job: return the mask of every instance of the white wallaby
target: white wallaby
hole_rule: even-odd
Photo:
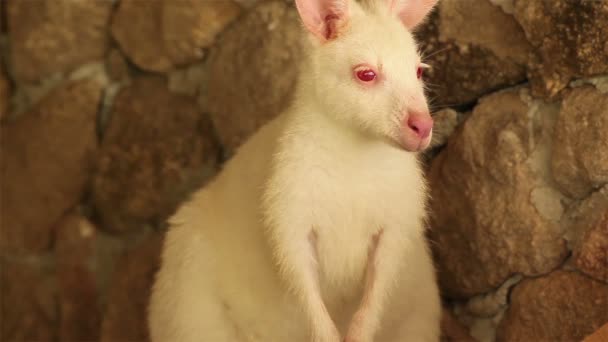
[[[154,285],[149,311],[149,324],[152,341],[278,341],[360,342],[375,341],[439,341],[440,302],[433,265],[425,238],[425,217],[426,187],[416,154],[430,144],[433,124],[425,98],[421,77],[423,68],[411,30],[420,23],[435,4],[436,0],[382,0],[359,2],[344,0],[295,0],[298,11],[306,30],[309,55],[302,67],[294,101],[287,111],[260,130],[244,144],[214,181],[198,192],[172,218],[162,254],[162,265]]]

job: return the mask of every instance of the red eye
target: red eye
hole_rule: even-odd
[[[422,67],[418,67],[417,70],[417,78],[420,79],[423,77],[424,69]]]
[[[368,69],[364,69],[356,72],[357,77],[362,81],[365,82],[369,82],[373,81],[376,77],[376,73],[372,70]]]

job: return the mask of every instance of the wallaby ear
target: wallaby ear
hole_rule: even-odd
[[[433,8],[438,0],[390,0],[390,7],[391,11],[396,12],[403,23],[408,29],[412,29],[419,25]]]
[[[304,25],[308,30],[323,42],[334,39],[339,36],[341,30],[346,26],[349,17],[348,4],[348,0],[295,0],[297,9]]]

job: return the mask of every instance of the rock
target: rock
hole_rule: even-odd
[[[512,15],[515,11],[513,1],[515,0],[488,0],[495,5],[500,7],[502,11],[508,14]]]
[[[148,71],[163,72],[170,70],[172,66],[172,62],[165,50],[162,41],[162,15],[163,1],[155,1],[121,0],[112,18],[111,31],[112,35],[119,45],[122,50],[134,64],[143,69]]]
[[[129,65],[125,57],[120,50],[116,49],[111,49],[106,58],[106,67],[108,74],[109,78],[114,81],[123,81],[128,79],[130,75]]]
[[[528,39],[537,55],[529,64],[531,85],[534,95],[550,97],[555,95],[567,85],[570,80],[576,77],[585,77],[608,72],[608,40],[604,37],[608,37],[608,3],[604,1],[571,1],[567,0],[539,1],[514,0],[514,16],[521,25]]]
[[[281,1],[262,2],[222,34],[217,47],[210,56],[209,64],[208,93],[207,101],[212,120],[218,132],[221,141],[229,154],[262,125],[285,109],[289,103],[294,89],[298,71],[298,62],[301,58],[301,49],[299,39],[301,31],[301,24],[295,9]]]
[[[558,106],[541,103],[531,103],[525,89],[512,89],[483,98],[463,126],[454,133],[445,148],[432,163],[428,177],[431,191],[431,232],[441,287],[447,297],[468,297],[490,291],[500,285],[512,274],[537,275],[551,271],[563,261],[567,254],[566,244],[562,237],[559,220],[563,211],[560,194],[551,186],[549,168],[552,131]]]
[[[171,92],[192,96],[199,96],[207,90],[204,87],[206,83],[208,72],[206,63],[196,63],[198,64],[193,64],[187,67],[176,69],[168,74],[168,87]],[[205,108],[204,103],[200,105]]]
[[[449,310],[444,308],[442,312],[441,325],[441,342],[476,342],[469,334],[466,328],[453,316]]]
[[[112,34],[126,55],[138,66],[146,71],[165,72],[170,70],[175,66],[200,60],[203,56],[203,48],[209,47],[214,41],[217,34],[239,14],[240,8],[231,1],[206,1],[184,0],[178,2],[169,0],[143,2],[138,0],[122,0],[119,4],[113,19],[111,27]]]
[[[48,268],[39,265],[21,264],[6,261],[4,255],[0,262],[0,282],[1,286],[0,298],[0,340],[7,342],[36,341],[54,341],[57,335],[56,329],[58,322],[54,280]]]
[[[598,151],[608,151],[608,94],[603,94],[592,86],[583,86],[568,91],[564,98],[555,131],[555,143],[557,147],[553,149],[552,158],[552,170],[555,180],[564,192],[575,198],[582,198],[603,185],[608,183],[608,153],[598,153]]]
[[[604,216],[608,211],[608,186],[605,186],[599,190],[594,192],[584,200],[572,202],[568,207],[560,222],[565,232],[565,236],[573,253],[574,266],[588,275],[597,279],[602,280],[606,271],[602,266],[605,262],[603,259],[606,252],[601,250],[604,238],[602,223],[604,220]]]
[[[489,49],[497,58],[509,60],[522,66],[527,62],[531,47],[526,39],[525,33],[514,18],[488,0],[473,1],[449,0],[442,0],[438,5],[440,23],[439,28],[439,38],[440,42],[454,41],[460,45],[468,44]]]
[[[8,19],[8,25],[11,63],[14,76],[19,81],[34,82],[53,74],[72,70],[80,64],[98,60],[102,60],[109,44],[109,36],[107,32],[107,27],[113,6],[112,1],[105,0],[95,1],[81,1],[68,0],[64,1],[13,1],[7,2],[6,14]]]
[[[68,209],[76,205],[81,199],[89,179],[94,154],[97,146],[96,127],[96,116],[102,90],[97,82],[86,80],[67,83],[55,89],[29,112],[22,115],[15,121],[1,125],[0,162],[0,213],[0,227],[0,245],[3,251],[14,253],[27,251],[40,252],[51,246],[51,229]]]
[[[149,238],[129,253],[118,263],[103,320],[101,342],[126,341],[148,341],[147,318],[146,313],[152,284],[160,263],[160,255],[163,241],[162,236],[156,235]]]
[[[11,116],[14,117],[18,116],[30,110],[35,105],[44,98],[54,89],[60,86],[65,80],[64,75],[58,74],[54,74],[46,78],[37,83],[27,83],[29,84],[22,83],[15,86],[13,98],[11,104]]]
[[[217,1],[182,0],[178,2],[172,1],[165,1],[163,6],[162,19],[163,29],[162,36],[164,45],[168,55],[175,65],[182,65],[194,62],[204,57],[203,48],[211,46],[220,32],[240,14],[240,7],[231,0]]]
[[[523,280],[511,293],[511,305],[498,329],[497,341],[579,341],[599,328],[608,321],[608,285],[602,283],[573,272],[555,271],[549,275],[539,278]]]
[[[1,63],[0,64],[0,120],[7,116],[8,112],[11,93],[11,86],[10,81],[7,76]]]
[[[508,307],[508,295],[513,286],[520,282],[522,278],[520,275],[515,275],[503,283],[499,288],[492,292],[483,294],[470,298],[463,307],[466,313],[473,316],[482,317],[491,317]]]
[[[71,213],[62,219],[57,227],[55,251],[59,290],[60,327],[59,336],[61,341],[97,341],[99,337],[99,327],[101,322],[99,296],[96,284],[96,276],[94,267],[96,242],[96,229],[86,218],[77,213]]]
[[[481,96],[496,90],[520,83],[526,79],[525,65],[519,61],[525,52],[525,44],[520,43],[508,48],[489,41],[496,34],[502,33],[500,41],[504,41],[505,37],[519,37],[520,33],[507,17],[498,9],[484,1],[463,1],[453,0],[431,14],[428,20],[415,31],[424,62],[433,66],[425,74],[425,80],[431,92],[436,98],[435,102],[442,106],[453,106],[472,102]],[[484,35],[479,34],[477,39],[473,34],[464,37],[462,41],[458,39],[459,35],[458,28],[450,24],[451,16],[449,11],[452,6],[467,8],[468,14],[458,13],[459,21],[471,23],[466,25],[470,33],[473,26],[486,28],[489,24],[492,28]],[[493,24],[492,21],[506,25],[504,28]],[[482,17],[470,15],[473,13],[483,13]]]
[[[122,89],[115,99],[113,110],[106,129],[98,159],[93,184],[92,195],[95,206],[105,229],[115,232],[122,232],[139,229],[146,224],[158,224],[172,214],[179,202],[183,200],[188,193],[200,185],[215,169],[217,157],[217,148],[210,122],[201,112],[197,106],[194,98],[170,93],[165,80],[158,78],[139,78],[133,80],[131,85]]]
[[[608,341],[608,323],[607,323],[602,326],[602,327],[592,334],[584,339],[583,342],[603,342]]]
[[[580,250],[576,254],[576,265],[581,271],[594,278],[608,283],[608,207],[604,212],[602,217],[596,221],[595,225],[585,233]]]
[[[509,293],[513,286],[519,282],[522,278],[519,274],[510,278],[501,285],[498,289],[469,298],[467,301],[455,301],[453,304],[454,312],[459,320],[468,327],[468,330],[473,339],[480,341],[495,341],[496,329],[503,317],[505,312],[508,307]]]
[[[444,145],[457,127],[459,123],[459,114],[455,110],[449,109],[443,109],[433,114],[433,120],[434,122],[432,136],[432,141],[431,146],[435,147]]]
[[[233,0],[240,5],[245,8],[251,8],[255,6],[259,1],[260,0]]]

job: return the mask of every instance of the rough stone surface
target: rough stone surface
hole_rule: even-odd
[[[555,147],[552,156],[552,171],[555,179],[564,192],[575,198],[582,198],[608,182],[608,153],[601,153],[608,150],[608,94],[603,94],[592,86],[583,86],[568,91],[564,98],[555,131]]]
[[[602,229],[598,224],[603,221],[603,216],[608,210],[608,186],[605,186],[599,190],[594,192],[582,201],[573,201],[568,205],[560,222],[565,233],[564,236],[568,241],[569,247],[574,253],[574,266],[591,276],[600,270],[601,260],[596,259],[601,257],[601,251],[597,249],[602,245]],[[580,255],[583,259],[577,260]],[[575,263],[581,262],[580,266]]]
[[[576,266],[585,273],[597,279],[608,283],[608,208],[606,208],[601,218],[597,220],[595,224],[586,232],[582,239],[582,243],[580,249],[576,254]]]
[[[207,1],[185,0],[178,1],[166,0],[153,1],[123,0],[119,4],[113,19],[111,28],[112,34],[128,57],[138,66],[147,71],[163,72],[170,71],[174,66],[199,60],[204,56],[203,48],[209,47],[214,41],[216,36],[227,25],[236,18],[240,11],[240,7],[231,1]]]
[[[445,144],[456,128],[459,123],[459,114],[455,110],[449,109],[444,109],[433,114],[433,119],[434,123],[433,127],[431,147],[435,147],[440,146]]]
[[[608,13],[608,2],[588,0],[584,1],[559,0],[551,1],[540,1],[514,0],[514,15],[523,28],[537,55],[529,64],[533,95],[552,96],[556,94],[567,85],[569,81],[575,77],[589,76],[608,72]]]
[[[506,281],[497,289],[493,292],[487,293],[470,298],[462,308],[470,315],[481,317],[490,317],[495,315],[508,306],[508,294],[512,287],[522,280],[522,276],[516,275]]]
[[[481,294],[468,299],[467,301],[457,301],[453,303],[454,312],[460,321],[468,327],[470,335],[477,341],[484,342],[495,341],[496,335],[496,329],[509,305],[508,300],[509,290],[523,278],[519,275],[514,275],[502,284],[499,288],[487,293]]]
[[[520,53],[517,49],[504,51],[505,57],[499,58],[491,48],[497,49],[494,45],[485,46],[472,44],[478,42],[471,39],[471,43],[459,42],[449,38],[458,36],[458,32],[451,32],[454,28],[448,28],[444,30],[443,35],[444,41],[440,39],[440,28],[442,24],[439,11],[435,11],[424,24],[417,29],[416,35],[418,39],[424,62],[433,67],[425,73],[425,80],[431,94],[436,97],[435,104],[442,106],[451,106],[469,103],[484,95],[496,90],[522,82],[526,79],[525,66],[516,62],[515,57],[520,58]],[[477,6],[478,2],[455,0],[454,4]],[[462,17],[464,21],[478,22],[470,14]],[[496,30],[503,30],[499,26]],[[516,36],[517,32],[510,32]]]
[[[489,49],[498,58],[510,60],[519,64],[526,64],[531,48],[522,29],[513,17],[503,12],[501,8],[493,4],[488,0],[471,1],[453,0],[444,0],[439,2],[438,9],[440,18],[439,35],[439,40],[444,42],[451,40],[461,44],[470,44]]]
[[[51,228],[66,211],[80,201],[89,177],[97,142],[95,128],[97,108],[101,97],[101,88],[96,82],[85,80],[68,83],[55,89],[29,112],[22,115],[16,121],[4,124],[1,128],[0,161],[0,194],[2,198],[0,202],[0,227],[0,246],[7,251],[18,252],[26,250],[33,251],[42,251],[50,246],[51,236]]]
[[[169,93],[165,80],[158,78],[141,78],[134,80],[130,86],[123,88],[116,98],[97,161],[97,168],[93,183],[93,200],[104,228],[112,231],[119,232],[141,228],[146,223],[157,224],[173,212],[178,203],[183,200],[186,194],[197,186],[214,170],[217,157],[217,148],[210,122],[199,110],[194,99],[190,97]]]
[[[233,0],[240,5],[245,8],[250,8],[256,5],[259,1],[260,0]]]
[[[8,114],[10,97],[11,95],[11,85],[0,60],[0,121]]]
[[[59,287],[59,295],[60,325],[59,336],[61,341],[97,341],[99,337],[100,315],[100,307],[95,277],[94,260],[96,236],[96,229],[86,218],[77,213],[70,213],[63,218],[57,227],[55,251],[56,259],[56,265]]]
[[[301,58],[300,53],[300,22],[295,9],[281,1],[273,1],[261,3],[224,33],[210,57],[208,87],[208,108],[222,143],[230,153],[263,124],[280,113],[288,104],[294,89],[297,76],[298,62]]]
[[[469,334],[466,328],[453,316],[449,310],[444,308],[442,312],[441,325],[441,342],[476,342]]]
[[[36,341],[55,341],[57,336],[56,328],[58,321],[56,310],[56,289],[53,277],[47,267],[9,262],[3,256],[0,262],[0,323],[0,340],[7,342]]]
[[[103,320],[101,342],[128,341],[146,341],[148,337],[146,314],[151,288],[156,273],[159,267],[162,242],[162,236],[152,236],[125,256],[118,264]]]
[[[83,63],[102,59],[109,44],[109,37],[107,28],[112,8],[112,0],[86,1],[66,0],[64,1],[8,1],[6,5],[10,45],[10,56],[14,74],[17,80],[29,82],[37,81],[54,73],[68,71]]]
[[[112,36],[117,41],[121,48],[134,64],[143,69],[149,71],[164,72],[172,68],[172,62],[170,58],[166,53],[161,39],[162,35],[162,13],[163,1],[152,1],[124,0],[119,2],[118,6],[113,16],[111,27]]]
[[[163,28],[162,37],[167,54],[175,64],[180,65],[200,60],[204,55],[203,48],[210,46],[215,40],[217,34],[221,32],[225,26],[234,20],[240,12],[240,7],[231,0],[217,1],[183,0],[179,1],[165,1],[163,6],[162,19]]]
[[[532,275],[542,274],[555,268],[566,257],[567,251],[558,222],[562,211],[559,197],[548,182],[548,152],[556,110],[553,106],[538,104],[531,106],[525,101],[525,89],[515,89],[494,94],[482,99],[469,118],[450,139],[446,147],[432,163],[429,175],[431,194],[431,231],[441,286],[447,296],[462,297],[483,293],[497,287],[513,273]],[[537,199],[534,193],[542,190]]]
[[[199,96],[206,91],[205,87],[208,74],[207,65],[206,63],[196,63],[184,68],[175,69],[175,70],[168,74],[168,85],[171,92],[192,96]],[[204,103],[198,103],[204,108],[205,108]]]
[[[119,49],[111,49],[108,54],[106,58],[106,67],[108,74],[109,78],[114,81],[122,81],[129,78],[130,74],[129,66],[127,61],[125,57]]]
[[[599,328],[608,321],[608,285],[591,279],[577,273],[561,271],[556,271],[545,277],[524,280],[514,289],[511,295],[511,305],[498,330],[497,341],[579,341]]]

